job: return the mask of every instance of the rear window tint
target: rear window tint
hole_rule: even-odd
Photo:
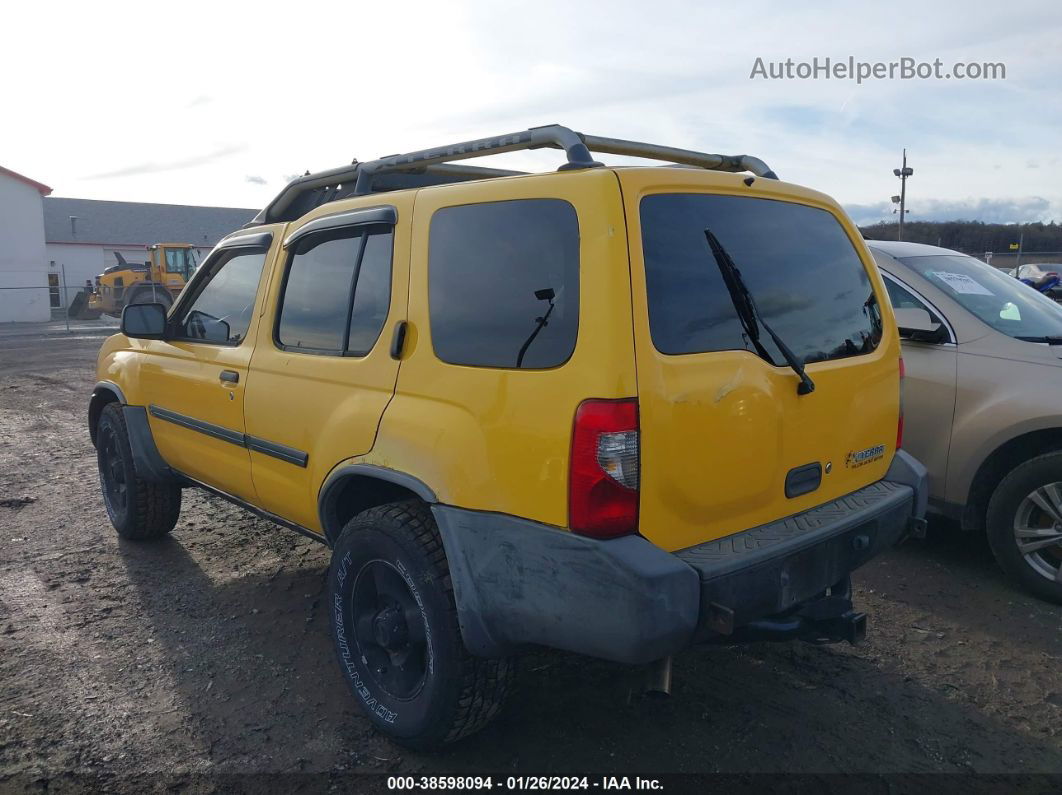
[[[443,361],[455,364],[503,368],[550,368],[566,362],[575,348],[578,326],[579,294],[579,230],[575,208],[561,199],[532,199],[459,206],[440,209],[433,216],[430,229],[429,280],[430,329],[435,353]]]
[[[743,329],[704,232],[710,229],[736,264],[763,317],[796,355],[808,363],[868,353],[878,346],[881,336],[881,315],[865,268],[839,222],[828,212],[802,205],[766,199],[696,194],[663,194],[644,197],[640,210],[652,342],[660,352],[673,355],[726,350],[755,350]],[[759,337],[773,365],[785,366],[785,360],[766,332]]]

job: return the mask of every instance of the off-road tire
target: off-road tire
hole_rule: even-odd
[[[1014,533],[1014,524],[1017,512],[1024,499],[1037,488],[1046,484],[1062,482],[1062,451],[1039,456],[1029,460],[1017,467],[1000,482],[990,500],[986,518],[988,540],[996,560],[1005,573],[1029,592],[1047,601],[1062,604],[1062,583],[1050,580],[1032,567],[1019,550]]]
[[[388,504],[370,509],[349,520],[334,546],[328,580],[331,631],[340,667],[356,698],[377,728],[400,744],[420,750],[430,750],[458,740],[483,728],[500,710],[515,677],[515,660],[472,657],[464,646],[459,629],[453,589],[442,541],[428,505],[415,500]],[[411,591],[414,619],[419,615],[427,629],[421,658],[424,670],[421,689],[402,699],[382,685],[379,668],[370,669],[367,649],[379,654],[381,649],[358,634],[356,615],[364,616],[368,606],[357,583],[387,565]],[[361,602],[354,606],[356,591]]]
[[[113,526],[122,538],[134,540],[147,540],[159,538],[170,532],[178,520],[181,504],[181,489],[177,485],[144,481],[136,475],[125,419],[119,402],[111,402],[103,408],[97,426],[96,436],[97,460],[105,506]],[[124,491],[120,494],[111,482],[117,475],[124,479]]]
[[[172,305],[173,301],[172,297],[167,289],[160,287],[156,287],[153,292],[151,288],[140,287],[135,289],[126,303],[126,305],[158,303],[164,305],[168,311]]]

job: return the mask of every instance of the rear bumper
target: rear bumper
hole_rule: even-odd
[[[924,517],[928,491],[925,468],[901,451],[884,479],[836,501],[773,523],[672,554],[635,535],[602,542],[510,516],[433,505],[449,562],[464,643],[473,654],[490,657],[508,654],[525,644],[539,644],[626,663],[643,663],[671,654],[695,642],[718,639],[755,640],[770,637],[807,637],[836,626],[837,639],[861,633],[863,624],[852,612],[846,589],[849,573],[903,537]]]

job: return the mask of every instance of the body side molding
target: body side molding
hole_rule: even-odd
[[[246,447],[250,450],[268,455],[301,467],[306,467],[308,462],[308,453],[285,445],[246,435],[245,440]]]
[[[153,404],[149,408],[151,415],[157,418],[254,451],[277,458],[291,464],[306,468],[308,461],[308,453],[291,447],[249,435],[221,426],[181,414]]]

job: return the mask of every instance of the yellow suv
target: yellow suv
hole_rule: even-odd
[[[866,621],[852,605],[849,572],[924,523],[926,471],[900,449],[902,364],[896,327],[884,285],[857,230],[831,198],[778,180],[762,161],[590,136],[551,126],[333,169],[293,180],[249,226],[219,243],[170,310],[147,303],[125,308],[121,332],[103,344],[88,415],[107,511],[121,537],[146,540],[169,532],[177,521],[183,487],[201,487],[332,547],[328,600],[337,659],[357,699],[380,729],[414,747],[433,747],[477,731],[497,712],[512,680],[514,653],[536,644],[642,665],[668,681],[670,655],[693,644],[762,640],[859,641]],[[562,149],[566,160],[556,173],[526,174],[462,165],[467,158],[536,147]],[[594,160],[590,151],[673,162],[670,166],[611,168]]]

